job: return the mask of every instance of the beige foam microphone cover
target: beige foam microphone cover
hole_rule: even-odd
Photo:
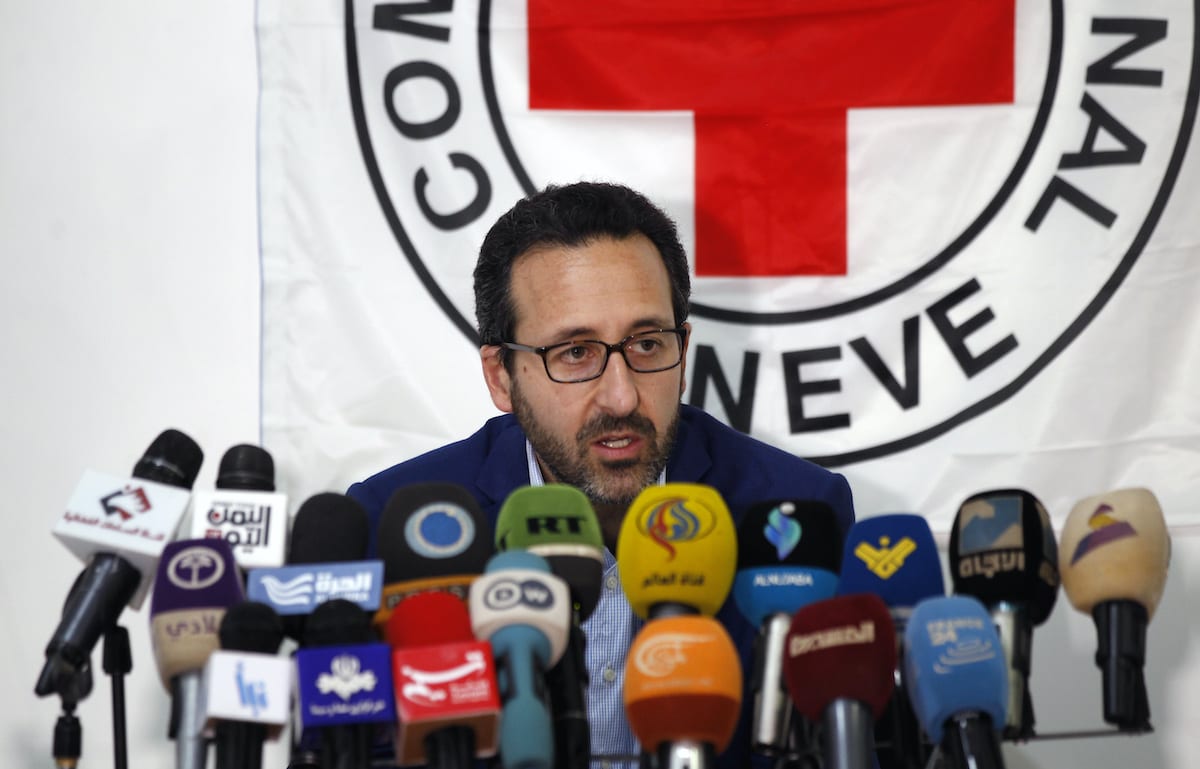
[[[1142,604],[1151,619],[1164,591],[1170,555],[1170,542],[1160,504],[1152,492],[1143,487],[1116,490],[1085,498],[1076,503],[1064,524],[1059,547],[1059,564],[1063,588],[1073,606],[1079,611],[1090,614],[1095,604],[1111,600],[1131,600]]]

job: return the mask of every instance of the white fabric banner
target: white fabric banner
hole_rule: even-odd
[[[916,511],[945,533],[966,496],[990,488],[1022,486],[1041,498],[1059,525],[1077,499],[1120,486],[1153,489],[1174,528],[1200,523],[1190,496],[1200,480],[1200,244],[1195,214],[1200,184],[1191,141],[1197,101],[1196,7],[1183,0],[865,4],[800,12],[769,1],[738,17],[716,1],[590,4],[571,0],[387,3],[260,0],[262,254],[264,266],[264,441],[295,498],[348,483],[473,431],[494,412],[480,374],[470,281],[478,246],[491,223],[520,197],[547,184],[589,179],[623,182],[646,193],[677,219],[695,274],[686,400],[759,438],[842,471],[851,480],[859,515]]]

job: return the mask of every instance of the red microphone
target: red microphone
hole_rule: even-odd
[[[462,600],[446,592],[432,591],[406,597],[394,607],[386,625],[385,638],[393,648],[393,671],[398,721],[396,764],[403,766],[426,764],[433,769],[468,769],[476,759],[496,755],[500,701],[490,643],[474,639],[467,607]]]
[[[874,720],[882,715],[893,692],[896,661],[895,631],[890,612],[881,598],[873,594],[851,594],[817,602],[802,608],[795,614],[786,641],[783,671],[788,690],[798,711],[810,720],[824,719],[824,765],[829,769],[870,769],[873,765],[872,757]]]

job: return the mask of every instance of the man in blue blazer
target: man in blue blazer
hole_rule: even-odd
[[[588,706],[593,751],[607,766],[633,769],[639,747],[628,728],[621,702],[625,652],[639,626],[619,588],[613,551],[625,510],[643,488],[660,482],[706,483],[721,492],[735,518],[753,503],[780,498],[823,499],[836,511],[844,532],[854,520],[851,492],[845,478],[733,430],[697,408],[681,404],[685,378],[690,288],[688,262],[673,222],[642,195],[618,184],[578,183],[545,190],[519,202],[498,220],[484,240],[474,275],[483,373],[493,402],[504,415],[492,419],[470,437],[389,468],[351,487],[348,493],[368,508],[374,533],[382,507],[399,487],[423,481],[454,481],[470,491],[493,523],[506,496],[519,486],[563,482],[583,490],[595,508],[607,546],[604,589],[599,605],[587,623]],[[726,626],[748,665],[755,632],[728,601],[718,617]],[[721,759],[721,766],[748,766],[747,706],[733,742]]]

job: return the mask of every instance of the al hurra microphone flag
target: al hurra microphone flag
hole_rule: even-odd
[[[290,488],[331,489],[470,433],[495,412],[481,378],[470,275],[485,231],[516,200],[546,185],[583,179],[620,182],[645,193],[677,220],[694,276],[685,399],[736,428],[847,475],[861,516],[905,510],[924,514],[936,531],[948,532],[959,503],[980,488],[1021,487],[1034,491],[1060,523],[1075,500],[1109,487],[1152,487],[1173,527],[1198,522],[1189,494],[1200,478],[1198,242],[1193,213],[1200,196],[1193,138],[1198,86],[1195,2],[993,0],[874,3],[855,0],[729,4],[706,0],[592,3],[585,0],[365,2],[266,0],[259,3],[264,438]]]

